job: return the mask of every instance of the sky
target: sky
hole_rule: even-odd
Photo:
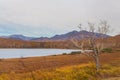
[[[18,34],[22,34],[26,36],[42,37],[50,37],[56,34],[61,34],[69,32],[75,30],[80,30],[76,27],[81,23],[83,24],[83,28],[85,26],[87,27],[86,23],[89,22],[96,23],[100,21],[98,20],[106,20],[109,24],[113,30],[110,34],[113,35],[120,34],[120,11],[120,0],[0,0],[0,36],[7,35]]]

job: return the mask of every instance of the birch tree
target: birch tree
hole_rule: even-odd
[[[100,63],[99,56],[102,52],[102,51],[105,47],[104,40],[105,36],[109,31],[110,27],[107,22],[108,21],[102,21],[102,19],[98,25],[96,25],[93,23],[88,23],[88,30],[86,30],[90,33],[87,35],[83,34],[79,35],[81,36],[81,38],[80,42],[77,40],[73,38],[71,40],[74,45],[78,48],[82,50],[84,53],[81,53],[86,55],[93,58],[95,62],[96,66],[96,68],[97,72],[100,68]],[[80,31],[85,30],[87,29],[83,29],[82,25],[81,24],[77,27],[79,27]],[[89,53],[84,50],[89,49],[93,51]],[[86,46],[87,44],[88,48],[83,46]],[[98,39],[98,35],[99,33],[99,37]],[[98,41],[99,38],[100,41]]]

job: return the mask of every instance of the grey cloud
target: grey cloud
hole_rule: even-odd
[[[96,20],[103,19],[108,20],[108,21],[116,30],[116,32],[120,32],[119,29],[120,23],[119,25],[120,18],[119,13],[120,15],[120,4],[119,6],[120,0],[0,0],[0,20],[1,22],[3,18],[5,22],[6,21],[9,21],[14,23],[23,25],[32,26],[31,30],[32,29],[41,29],[43,28],[48,29],[50,28],[52,32],[56,32],[61,33],[67,31],[73,30],[79,23],[83,23],[88,21],[95,22]],[[42,31],[45,32],[45,30]],[[24,29],[24,26],[23,27]],[[69,29],[66,29],[67,28]]]

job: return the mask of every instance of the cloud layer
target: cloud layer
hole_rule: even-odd
[[[89,22],[87,21],[94,22],[97,20],[102,19],[108,20],[108,21],[111,25],[116,30],[115,33],[118,33],[119,31],[120,23],[119,25],[120,18],[119,13],[120,15],[120,4],[119,6],[120,0],[0,0],[0,32],[1,30],[0,35],[15,34],[22,34],[30,36],[51,36],[58,33],[58,34],[67,32],[78,28],[75,27],[80,23]]]

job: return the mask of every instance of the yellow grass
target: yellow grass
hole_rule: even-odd
[[[63,55],[53,56],[41,57],[37,57],[21,59],[4,59],[1,61],[0,62],[0,80],[100,80],[112,77],[119,77],[120,75],[120,52],[116,52],[118,53],[109,53],[101,54],[100,57],[101,65],[101,70],[100,70],[97,72],[95,68],[95,64],[88,62],[91,60],[87,57],[82,55]],[[21,60],[24,64],[25,65],[21,64]]]
[[[112,77],[119,76],[120,72],[120,65],[119,67],[113,66],[109,64],[105,65],[102,66],[102,69],[97,72],[96,73],[95,66],[95,65],[91,63],[87,63],[89,64],[84,64],[73,66],[68,66],[55,69],[49,70],[38,70],[30,72],[22,73],[18,73],[12,72],[8,74],[6,73],[5,75],[5,73],[0,75],[0,80],[101,80],[103,78]]]

